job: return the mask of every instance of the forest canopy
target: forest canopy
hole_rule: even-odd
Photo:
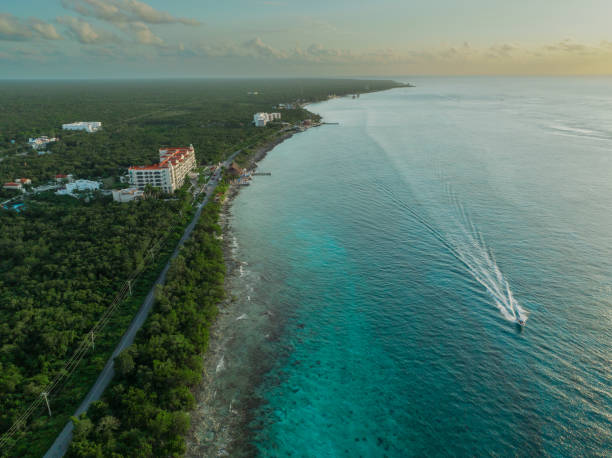
[[[0,435],[9,430],[55,376],[65,374],[65,363],[73,355],[95,322],[99,321],[133,272],[144,266],[144,272],[130,290],[133,294],[122,301],[79,365],[67,373],[51,398],[52,418],[41,404],[0,452],[0,456],[42,456],[88,391],[159,273],[193,213],[192,194],[183,189],[172,197],[154,193],[144,201],[119,204],[99,193],[82,199],[50,193],[18,195],[21,209],[0,208]],[[229,80],[99,81],[2,81],[0,87],[0,183],[22,177],[31,179],[35,187],[60,174],[72,174],[78,178],[107,178],[112,182],[131,165],[156,163],[160,147],[194,144],[198,164],[213,163],[246,146],[265,142],[278,132],[278,126],[255,128],[251,122],[257,111],[281,111],[284,121],[295,122],[315,116],[298,104],[326,99],[330,96],[387,89],[399,85],[391,81],[291,79],[265,80]],[[191,400],[189,387],[198,380],[198,356],[206,346],[206,330],[222,292],[223,264],[219,244],[215,243],[217,206],[208,208],[194,238],[172,268],[170,279],[134,350],[119,358],[120,375],[113,387],[151,404],[163,428],[169,418],[178,425],[159,446],[169,455],[180,452],[185,419]],[[129,405],[119,405],[109,394],[87,420],[96,424],[96,434],[85,427],[78,443],[85,447],[103,443],[122,454],[133,438],[149,432],[139,413],[128,414]],[[62,131],[61,124],[76,121],[102,121],[103,130],[93,133]],[[45,136],[60,138],[48,148],[49,154],[40,155],[26,144],[29,137]],[[157,399],[146,398],[142,387],[150,387]],[[1,191],[0,202],[16,195],[11,191]],[[295,109],[277,109],[280,103],[295,103]],[[176,354],[163,356],[165,348],[176,348]],[[207,285],[205,292],[195,284]]]

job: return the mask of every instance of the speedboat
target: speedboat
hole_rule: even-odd
[[[526,320],[521,318],[517,318],[517,324],[518,324],[522,327],[524,327],[526,324]]]

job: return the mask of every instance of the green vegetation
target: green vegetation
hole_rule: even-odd
[[[50,419],[43,404],[38,406],[6,447],[0,449],[0,456],[41,456],[58,434],[90,388],[170,254],[193,212],[190,194],[185,189],[169,200],[155,190],[148,190],[149,200],[120,205],[97,193],[91,202],[50,193],[20,195],[16,202],[25,203],[20,212],[0,209],[0,435],[7,431],[33,402],[40,399],[44,387],[61,373],[66,375],[50,396],[53,415]],[[106,187],[120,186],[116,179],[130,165],[158,162],[158,147],[194,144],[199,164],[217,162],[236,150],[249,146],[249,152],[279,136],[277,127],[255,128],[250,123],[256,111],[273,111],[276,103],[322,100],[332,93],[339,95],[386,89],[397,85],[388,81],[334,80],[184,80],[180,81],[28,81],[0,83],[0,183],[24,176],[38,186],[59,173],[71,173],[78,178],[104,178]],[[150,318],[132,356],[134,370],[127,355],[120,358],[121,376],[113,386],[144,390],[156,413],[188,411],[190,399],[185,390],[197,379],[198,368],[193,361],[205,349],[205,328],[212,318],[212,303],[218,298],[218,253],[209,236],[214,232],[210,208],[198,234],[209,266],[204,269],[201,258],[189,262],[192,244],[181,259],[190,269],[184,278],[175,273],[160,297],[155,316]],[[180,428],[159,439],[135,412],[130,413],[117,399],[107,399],[108,408],[90,412],[95,431],[83,432],[83,440],[102,444],[100,432],[110,430],[118,451],[132,439],[121,435],[132,430],[167,442],[156,444],[169,455],[179,452],[182,442]],[[73,371],[62,370],[94,324],[100,321],[129,277],[144,268],[133,288],[133,295],[120,301],[103,329],[95,335],[95,347],[88,348],[83,360]],[[156,361],[169,361],[147,351],[150,339],[168,339],[184,335],[185,348],[170,356],[173,366],[157,365]],[[94,134],[61,131],[61,124],[78,120],[103,122],[103,130]],[[61,140],[49,147],[53,154],[39,155],[26,145],[28,136],[59,136]],[[294,122],[313,117],[307,110],[282,110],[284,121]],[[188,383],[177,385],[159,375],[164,368],[174,377],[186,370]],[[211,287],[205,292],[193,287],[190,275]],[[2,202],[16,193],[0,191]],[[79,431],[86,431],[86,422],[80,424]],[[139,368],[149,366],[149,376]],[[183,272],[177,263],[172,272]],[[154,257],[150,249],[160,246]],[[164,380],[172,394],[158,380]],[[200,323],[197,330],[190,325]]]
[[[104,398],[93,405],[88,414],[75,421],[75,433],[68,456],[77,457],[116,456],[181,456],[185,450],[184,436],[190,427],[189,412],[196,402],[190,390],[201,380],[203,364],[202,357],[208,343],[208,327],[218,312],[216,304],[224,298],[223,282],[225,270],[220,239],[221,229],[218,224],[219,203],[208,203],[193,233],[170,268],[166,285],[158,290],[154,311],[138,335],[135,343],[115,359],[116,375]]]
[[[253,114],[259,111],[272,111],[278,103],[293,102],[299,99],[308,102],[324,99],[330,94],[338,95],[390,88],[398,85],[389,81],[325,80],[296,80],[191,80],[169,81],[107,81],[5,82],[0,85],[0,151],[0,182],[7,181],[21,176],[31,178],[35,186],[59,173],[71,173],[80,178],[106,177],[121,174],[131,165],[157,162],[159,145],[194,145],[199,163],[218,162],[230,151],[266,138],[273,129],[259,129],[252,126]],[[29,136],[59,136],[60,141],[48,147],[53,154],[40,156],[25,145]],[[103,129],[96,133],[61,131],[61,124],[78,120],[102,121]],[[312,117],[306,110],[300,109],[282,111],[283,121],[292,122]],[[15,149],[28,153],[24,156],[15,154]],[[253,91],[258,91],[258,95],[248,95]]]
[[[51,399],[55,415],[50,419],[40,410],[33,425],[13,452],[20,456],[39,455],[53,438],[88,390],[138,307],[174,244],[189,215],[189,202],[186,193],[181,193],[178,200],[167,202],[151,199],[128,205],[121,205],[101,199],[85,204],[71,197],[48,195],[28,201],[26,210],[21,213],[0,210],[0,254],[0,385],[0,428],[5,432],[17,417],[43,390],[60,371],[83,337],[100,318],[124,284],[141,266],[151,262],[150,252],[164,240],[162,253],[133,287],[134,296],[119,306],[111,320],[96,337],[95,351],[88,352],[70,382]],[[40,437],[45,442],[37,451],[36,446]]]

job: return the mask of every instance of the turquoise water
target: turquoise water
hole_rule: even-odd
[[[246,419],[250,451],[265,456],[539,456],[611,455],[612,439],[612,79],[528,78],[424,78],[416,80],[418,87],[365,95],[358,99],[337,99],[310,107],[330,122],[340,122],[301,133],[273,150],[258,168],[273,175],[259,178],[239,195],[232,207],[232,225],[241,266],[244,307],[255,307],[267,323],[265,337],[253,342],[248,354],[251,386],[241,391],[250,398]],[[248,319],[238,321],[236,341],[248,346],[249,323]],[[529,321],[522,331],[515,322],[519,315]]]

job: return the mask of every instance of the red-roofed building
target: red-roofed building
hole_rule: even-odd
[[[196,165],[194,148],[192,144],[188,147],[172,148],[164,148],[159,150],[160,163],[149,166],[133,166],[128,169],[130,177],[130,183],[134,186],[140,189],[144,189],[146,185],[160,188],[165,192],[172,193],[183,185],[187,175]]]
[[[55,177],[56,182],[60,183],[67,182],[72,182],[73,180],[73,175],[71,174],[56,174]]]
[[[8,182],[3,185],[3,189],[14,190],[23,190],[23,186],[21,183],[15,182]]]

